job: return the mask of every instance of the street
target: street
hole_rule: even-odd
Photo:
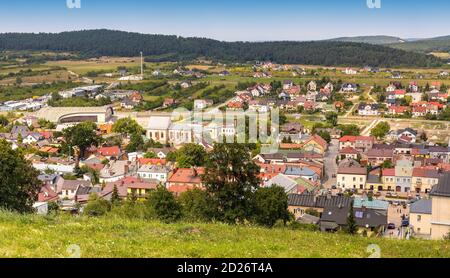
[[[326,189],[331,189],[333,185],[336,185],[336,181],[337,181],[335,177],[332,176],[337,174],[337,170],[338,168],[336,162],[336,158],[339,152],[339,142],[337,139],[333,139],[330,144],[327,152],[325,155],[324,160],[325,174],[323,186]]]

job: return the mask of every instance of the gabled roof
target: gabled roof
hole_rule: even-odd
[[[442,197],[450,197],[450,173],[445,173],[440,179],[438,184],[433,187],[431,192],[430,195],[431,196]]]
[[[288,205],[291,206],[309,207],[314,208],[337,207],[349,207],[351,203],[351,197],[341,196],[322,195],[318,196],[308,193],[303,194],[292,194],[288,195]]]
[[[418,201],[411,204],[410,209],[410,213],[417,214],[431,214],[432,212],[432,200],[430,199],[422,199]]]

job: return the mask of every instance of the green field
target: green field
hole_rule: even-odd
[[[269,230],[263,228],[239,226],[229,226],[221,224],[195,224],[181,223],[168,225],[157,222],[151,222],[140,220],[128,220],[116,218],[54,217],[23,216],[7,213],[0,213],[0,257],[33,257],[58,258],[71,257],[68,247],[79,246],[81,258],[103,257],[112,258],[122,257],[149,258],[173,257],[178,258],[208,258],[212,257],[231,258],[237,257],[250,258],[263,258],[267,257],[284,258],[318,258],[337,257],[364,258],[370,255],[367,251],[368,245],[377,244],[381,249],[381,257],[386,258],[415,257],[450,257],[450,242],[413,240],[409,241],[402,241],[383,239],[370,239],[357,236],[293,230],[282,228]]]

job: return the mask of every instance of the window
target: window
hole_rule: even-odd
[[[422,215],[418,215],[417,218],[417,222],[421,222],[422,217],[420,216]]]

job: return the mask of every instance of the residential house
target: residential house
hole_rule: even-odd
[[[434,186],[430,194],[432,201],[431,233],[431,238],[435,240],[440,240],[444,237],[450,235],[450,173],[446,173],[439,181],[438,185]]]
[[[279,174],[277,175],[266,182],[264,183],[264,187],[267,187],[278,186],[283,188],[287,194],[297,194],[299,191],[299,186],[296,180],[287,176],[283,174]]]
[[[343,136],[343,137],[339,139],[339,149],[342,150],[342,149],[347,147],[351,147],[362,152],[365,152],[369,150],[373,147],[375,140],[375,138],[370,136]]]
[[[358,114],[361,116],[378,116],[380,115],[379,106],[378,104],[371,104],[361,103],[358,108]]]
[[[339,154],[340,160],[350,158],[356,160],[358,159],[359,152],[355,149],[351,147],[345,147],[339,151]]]
[[[393,162],[394,154],[394,153],[393,149],[370,149],[367,153],[367,159],[369,164],[373,166],[379,166],[383,164],[384,162],[389,161]]]
[[[421,237],[427,238],[427,239],[431,237],[432,229],[432,224],[431,226],[432,218],[432,199],[421,199],[411,204],[410,209],[410,213],[409,217],[410,221],[410,227],[412,228],[415,235]]]
[[[415,168],[413,169],[412,178],[412,186],[416,193],[426,193],[428,194],[435,185],[437,185],[441,176],[438,170],[423,168]]]
[[[168,190],[172,192],[177,195],[192,189],[198,188],[203,189],[202,175],[204,174],[204,168],[181,168],[177,169],[174,169],[173,174],[169,178],[166,184]]]
[[[97,150],[97,153],[102,156],[109,160],[115,160],[120,159],[122,154],[121,150],[119,146],[113,146],[111,147],[102,147]]]
[[[358,165],[350,165],[348,166],[342,166],[338,167],[337,178],[337,187],[346,190],[364,189],[366,184],[367,178],[367,167],[362,167]]]
[[[141,179],[149,179],[156,180],[159,182],[164,184],[167,180],[170,172],[169,168],[165,166],[151,165],[143,165],[138,169],[137,174]]]
[[[295,179],[300,177],[304,179],[315,183],[319,181],[320,180],[320,176],[313,170],[307,167],[298,167],[288,166],[290,167],[286,167],[286,170],[284,174],[288,177],[293,178]]]
[[[414,169],[412,161],[405,159],[401,160],[397,160],[395,168],[396,184],[396,191],[398,192],[402,192],[409,193],[412,187],[412,179],[413,169]]]
[[[137,161],[132,161],[119,160],[115,161],[110,161],[108,165],[105,165],[103,169],[100,172],[99,179],[101,183],[115,182],[124,178],[128,176],[132,176],[136,174],[137,168]]]
[[[308,210],[312,210],[316,211],[319,215],[323,213],[325,207],[350,207],[352,200],[350,197],[342,196],[335,196],[330,194],[324,195],[317,195],[313,193],[305,193],[301,194],[288,194],[288,210],[294,215],[296,219],[306,214]]]
[[[364,207],[362,208],[353,208],[354,216],[356,224],[359,228],[359,232],[365,231],[373,234],[382,235],[384,232],[388,223],[388,217],[387,212],[378,210],[368,209]],[[323,212],[320,221],[320,227],[321,231],[328,231],[333,232],[338,230],[343,229],[347,226],[347,222],[348,216],[350,212],[350,208],[342,206],[343,207],[326,207]]]
[[[328,147],[328,143],[321,137],[318,135],[312,135],[310,139],[305,142],[303,146],[303,150],[309,152],[313,152],[321,154],[323,154],[327,151]]]
[[[382,173],[383,191],[389,191],[389,192],[397,190],[396,189],[396,177],[395,170],[394,168],[392,169],[384,169],[383,168]]]
[[[115,187],[117,190],[118,194],[121,199],[125,200],[130,198],[133,196],[138,199],[143,200],[147,197],[149,193],[157,188],[159,182],[156,180],[145,180],[138,177],[126,177],[121,179],[114,182],[108,182],[105,187],[100,194],[103,199],[110,200]]]

